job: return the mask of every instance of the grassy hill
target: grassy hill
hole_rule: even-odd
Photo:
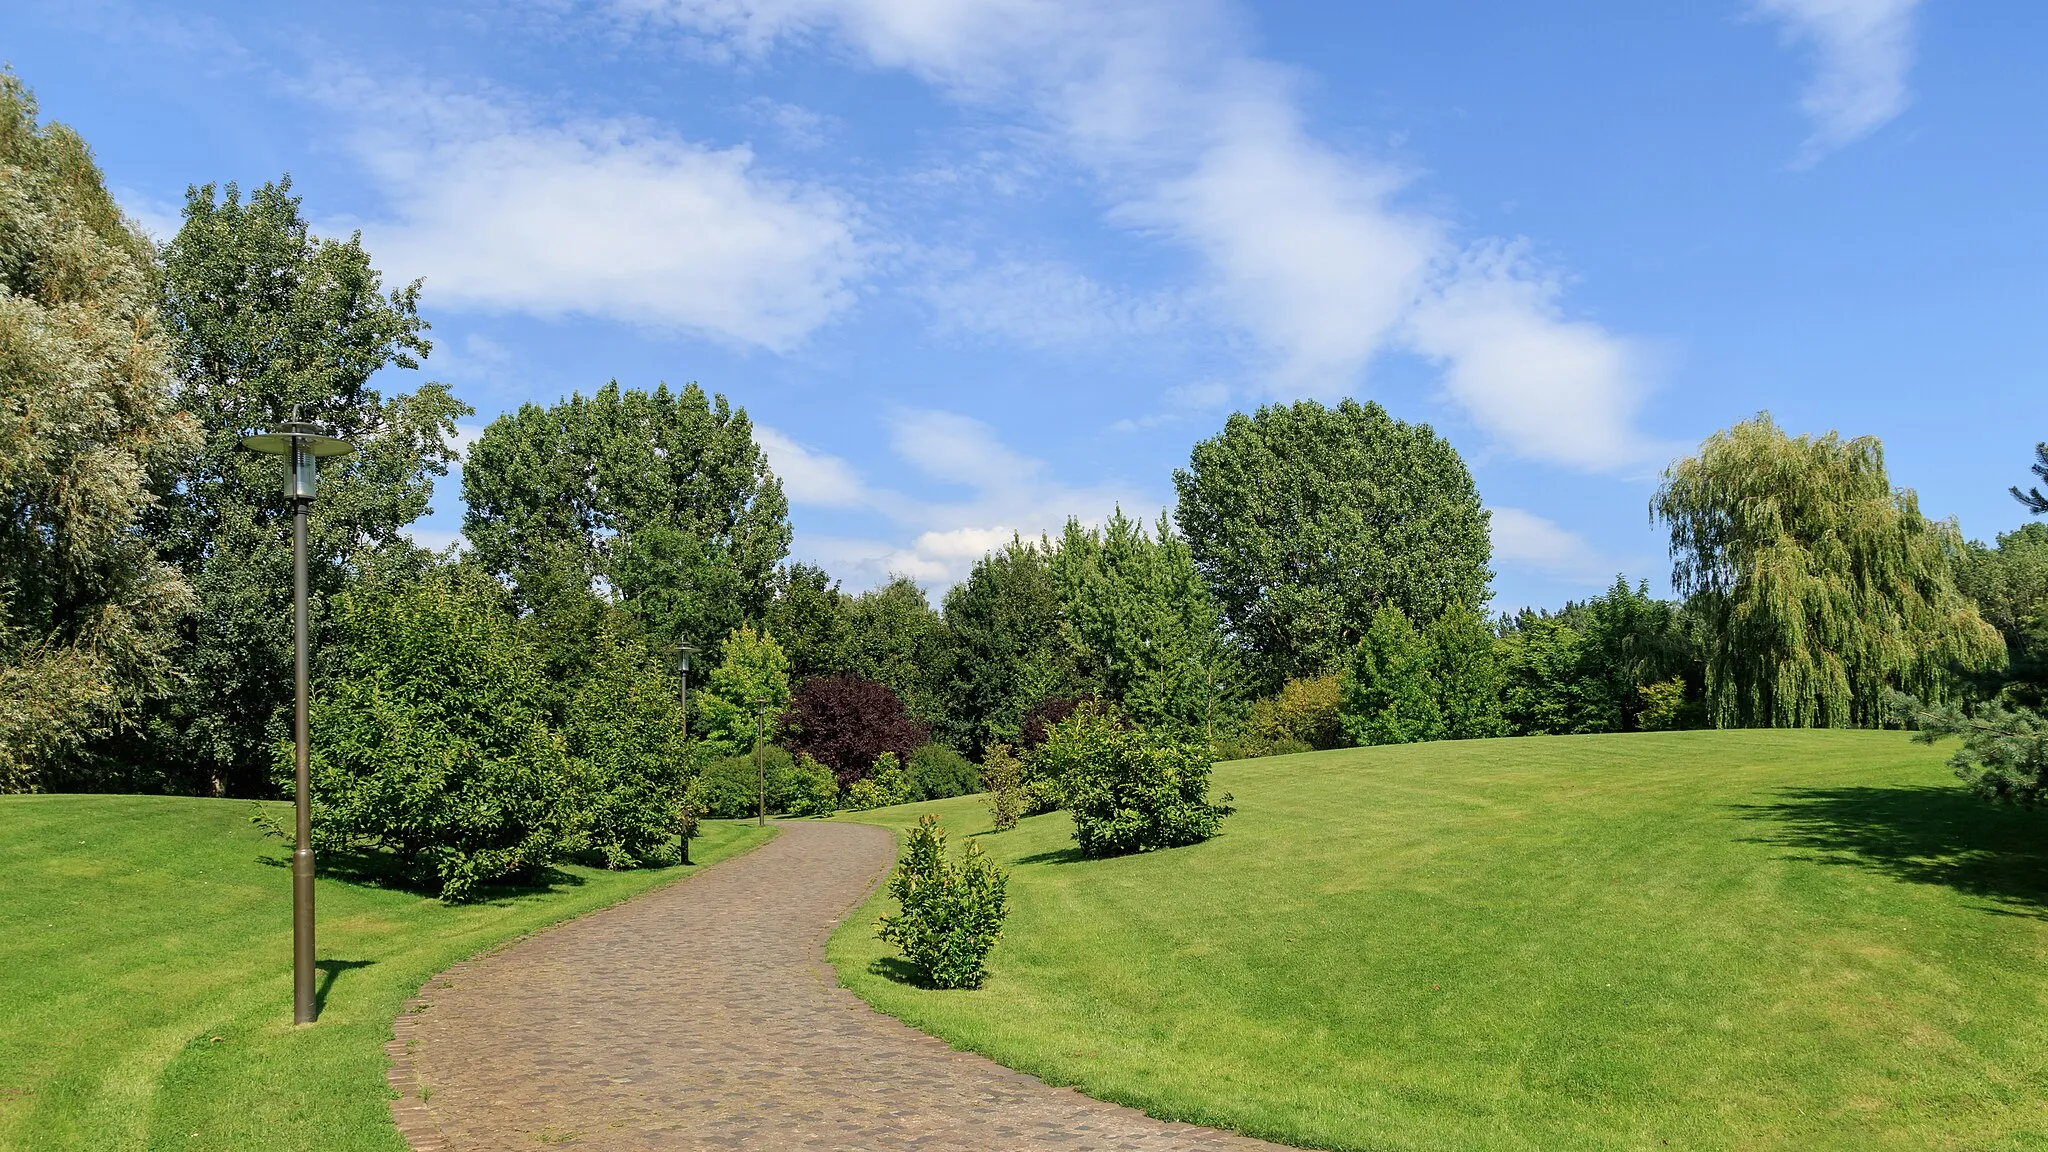
[[[473,953],[524,932],[628,897],[683,874],[679,868],[621,873],[564,867],[548,886],[461,906],[322,877],[316,888],[324,1013],[313,1028],[292,1027],[289,849],[250,826],[250,802],[151,797],[0,796],[0,1148],[11,1150],[379,1150],[401,1152],[406,1146],[390,1123],[383,1048],[402,1003],[433,973]],[[750,825],[713,823],[693,850],[700,863],[732,854],[762,838]]]
[[[850,919],[830,943],[842,980],[880,1009],[1011,1066],[1167,1117],[1212,1123],[1311,1147],[1393,1149],[2014,1149],[2048,1146],[2048,814],[1995,810],[1965,793],[1933,750],[1890,732],[1700,732],[1507,740],[1347,750],[1219,765],[1216,782],[1239,806],[1219,838],[1191,848],[1099,862],[1077,859],[1064,813],[1037,818],[982,842],[1011,872],[1012,917],[984,990],[936,993],[901,984],[871,928],[882,899]],[[863,814],[899,826],[937,810],[955,838],[989,828],[979,797]]]

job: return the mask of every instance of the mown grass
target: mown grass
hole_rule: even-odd
[[[879,1009],[1013,1067],[1169,1118],[1209,1123],[1308,1147],[1375,1149],[2009,1149],[2048,1148],[2048,815],[1995,809],[1967,794],[1932,750],[1890,732],[1703,732],[1507,740],[1348,750],[1218,765],[1216,779],[1238,804],[1221,837],[1194,847],[1113,860],[1078,860],[1065,814],[1038,817],[981,842],[1010,872],[1011,919],[983,990],[939,993],[911,986],[871,931],[884,897],[850,918],[829,944],[842,980]],[[990,827],[979,797],[861,814],[897,828],[935,810],[958,842]]]
[[[0,796],[0,1148],[12,1150],[277,1150],[401,1152],[406,1146],[390,1122],[383,1047],[402,1004],[437,970],[518,935],[626,898],[697,869],[613,873],[578,867],[556,869],[545,886],[495,893],[480,903],[452,907],[413,893],[322,878],[316,884],[321,1021],[310,1028],[292,1026],[289,850],[250,825],[250,802],[153,797]],[[712,822],[692,849],[698,867],[752,846],[765,836],[748,824]]]

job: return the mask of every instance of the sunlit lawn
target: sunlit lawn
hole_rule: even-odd
[[[1195,847],[1108,861],[1075,859],[1065,814],[1043,816],[982,841],[1011,871],[1012,916],[984,990],[934,993],[904,984],[871,929],[883,899],[852,917],[830,942],[842,979],[872,1003],[944,1038],[1050,1080],[1167,1116],[1319,1147],[1393,1149],[2007,1149],[2048,1147],[2048,814],[1996,810],[1965,793],[1934,751],[1894,733],[1748,732],[1542,738],[1341,751],[1219,765],[1216,779],[1240,807],[1219,838]],[[980,798],[964,798],[865,815],[900,827],[925,810],[940,812],[955,839],[989,828]]]
[[[289,849],[250,826],[250,802],[150,797],[0,796],[0,1149],[17,1150],[403,1150],[389,1117],[383,1046],[402,1003],[434,972],[495,943],[676,879],[683,869],[614,873],[575,867],[559,869],[548,886],[454,907],[415,894],[322,878],[317,885],[322,1016],[311,1028],[291,1025]],[[741,850],[762,838],[750,824],[708,823],[692,854],[702,864]]]

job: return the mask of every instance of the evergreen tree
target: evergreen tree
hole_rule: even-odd
[[[1346,400],[1333,409],[1310,400],[1231,415],[1222,433],[1195,446],[1189,467],[1175,473],[1178,524],[1232,634],[1250,650],[1254,674],[1267,691],[1291,677],[1320,675],[1341,665],[1382,606],[1391,603],[1412,620],[1428,624],[1452,604],[1481,605],[1488,596],[1490,546],[1487,517],[1468,471],[1455,450],[1426,426],[1393,420],[1380,406]]]
[[[357,453],[325,462],[309,522],[309,567],[316,649],[330,662],[324,604],[352,581],[382,575],[400,579],[419,574],[427,559],[401,531],[428,511],[434,482],[453,460],[454,421],[471,410],[436,382],[386,398],[369,380],[387,366],[414,370],[430,349],[414,283],[387,293],[359,238],[325,240],[311,233],[287,178],[242,197],[235,185],[189,189],[183,227],[164,249],[164,309],[178,381],[177,401],[200,421],[206,439],[199,455],[166,479],[144,524],[164,555],[179,565],[199,596],[185,623],[184,690],[151,712],[148,743],[112,753],[141,763],[169,760],[182,778],[170,786],[237,795],[267,794],[271,745],[289,735],[292,675],[290,502],[282,497],[279,460],[242,449],[241,436],[296,415],[328,426],[357,445]]]
[[[1429,741],[1443,736],[1445,721],[1439,701],[1441,690],[1432,671],[1433,655],[1428,639],[1416,631],[1400,608],[1387,603],[1375,615],[1356,649],[1342,689],[1341,721],[1349,739],[1359,746]]]
[[[133,722],[141,702],[170,686],[174,623],[190,601],[189,587],[132,529],[153,499],[147,482],[197,446],[197,428],[172,402],[164,336],[155,308],[150,242],[119,212],[84,141],[61,124],[39,125],[34,99],[12,73],[0,72],[0,792],[35,789],[90,737]]]
[[[2048,495],[2044,495],[2041,489],[2037,487],[2023,490],[2016,485],[2010,489],[2011,494],[2035,515],[2048,515]],[[2032,471],[2043,480],[2048,480],[2048,442],[2042,442],[2036,446],[2036,462],[2032,467]]]
[[[2002,639],[1955,587],[1955,569],[1961,542],[1953,524],[1926,520],[1912,491],[1891,488],[1876,438],[1790,437],[1765,414],[1708,438],[1698,454],[1668,468],[1651,510],[1670,526],[1674,586],[1698,608],[1706,635],[1706,703],[1716,726],[1868,726],[1890,718],[1889,689],[1937,702],[1950,692],[1957,672],[1993,667],[2004,660]]]
[[[1062,616],[1073,657],[1084,679],[1100,685],[1103,694],[1138,724],[1202,727],[1213,714],[1218,685],[1214,674],[1225,658],[1219,615],[1187,548],[1162,515],[1152,535],[1117,509],[1102,530],[1086,529],[1071,518],[1049,562],[1062,603]]]
[[[1013,538],[1011,544],[976,563],[967,580],[947,592],[943,615],[957,646],[946,738],[975,756],[995,741],[1019,746],[1026,716],[1040,701],[1083,696],[1093,687],[1085,683],[1061,632],[1062,606],[1052,575],[1048,549]]]
[[[1436,689],[1443,738],[1456,739],[1484,738],[1504,734],[1500,711],[1500,678],[1495,655],[1496,639],[1486,619],[1475,610],[1461,604],[1450,606],[1427,632],[1431,678]]]

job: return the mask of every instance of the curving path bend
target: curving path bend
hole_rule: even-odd
[[[1166,1122],[1016,1073],[882,1016],[839,985],[822,955],[826,935],[869,894],[893,861],[896,840],[887,830],[866,824],[785,823],[774,840],[681,882],[565,924],[449,970],[431,980],[398,1020],[391,1046],[394,1120],[417,1152],[493,1152],[561,1145],[590,1150],[761,1149],[1035,1149],[1246,1150],[1278,1147],[1208,1128]]]

